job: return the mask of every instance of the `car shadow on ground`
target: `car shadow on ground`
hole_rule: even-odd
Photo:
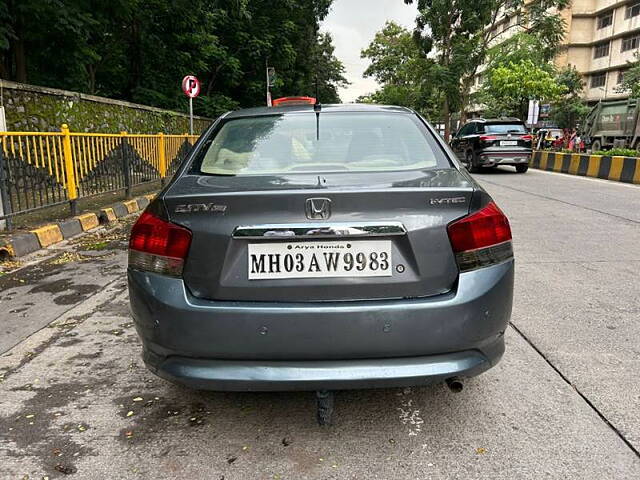
[[[484,175],[523,175],[516,172],[515,168],[511,167],[492,167],[488,168],[484,168],[479,172],[472,175],[479,175],[477,174]]]
[[[145,419],[131,429],[140,433],[139,438],[149,439],[155,433],[167,431],[171,426],[188,425],[195,427],[213,426],[217,430],[233,432],[232,436],[243,437],[258,428],[267,431],[278,431],[288,437],[299,436],[301,432],[323,431],[316,422],[316,392],[217,392],[196,390],[164,382],[162,399],[145,412]],[[336,391],[332,425],[344,431],[387,431],[415,435],[423,430],[425,419],[434,419],[440,414],[450,416],[452,408],[465,410],[464,403],[470,401],[471,391],[453,395],[443,383],[417,387]],[[285,443],[291,439],[283,438]]]

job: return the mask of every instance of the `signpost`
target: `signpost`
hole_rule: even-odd
[[[269,67],[267,62],[266,64],[266,86],[267,104],[268,108],[272,106],[272,101],[271,97],[270,88],[274,86],[275,78],[275,67]]]
[[[536,100],[529,100],[529,106],[527,119],[527,123],[531,128],[538,123],[540,110],[540,102]]]
[[[183,78],[182,83],[182,89],[185,95],[189,97],[190,123],[190,134],[193,135],[193,98],[195,98],[199,95],[200,91],[200,83],[196,77],[192,75],[188,75]]]
[[[6,120],[5,114],[5,110],[4,106],[0,105],[0,132],[7,131]]]

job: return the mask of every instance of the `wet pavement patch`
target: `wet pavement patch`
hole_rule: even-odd
[[[24,366],[30,362],[47,349],[51,345],[57,341],[65,333],[63,330],[59,330],[52,335],[49,339],[39,345],[32,351],[28,352],[23,356],[18,364],[11,368],[7,368],[2,374],[0,378],[0,383],[7,380],[12,374],[20,370]]]
[[[130,317],[130,310],[129,303],[125,301],[114,301],[112,302],[108,302],[98,308],[98,311],[111,315],[123,317]]]
[[[63,341],[57,344],[57,346],[62,347],[69,347],[74,346],[83,342],[82,340],[75,338],[71,338],[73,339]]]
[[[0,416],[0,432],[8,442],[4,442],[4,447],[9,456],[22,457],[26,454],[39,458],[45,471],[50,474],[61,473],[59,465],[75,470],[74,462],[80,457],[93,454],[93,450],[86,445],[79,445],[71,436],[90,428],[88,422],[71,423],[67,422],[61,426],[56,425],[58,419],[65,416],[64,409],[69,407],[71,403],[81,401],[89,386],[82,383],[55,383],[47,387],[42,388],[27,384],[10,390],[25,391],[33,394],[22,401],[21,408],[17,413],[6,416]],[[90,388],[100,387],[101,382],[94,382]]]
[[[120,441],[129,445],[152,442],[159,436],[170,435],[173,431],[177,436],[184,427],[198,428],[205,427],[209,422],[212,411],[203,402],[177,403],[150,393],[133,396],[125,396],[112,399],[117,408],[119,416],[131,422],[131,424],[121,430],[118,437]],[[213,437],[217,436],[212,432]]]
[[[35,265],[29,266],[18,271],[0,277],[0,291],[5,291],[11,288],[23,286],[34,285],[43,280],[55,275],[61,271],[61,267],[52,262],[61,256],[58,256]]]

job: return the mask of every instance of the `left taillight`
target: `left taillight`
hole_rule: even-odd
[[[184,262],[190,247],[192,235],[190,230],[162,219],[148,212],[144,212],[139,218],[132,228],[129,244],[129,268],[173,276],[182,276]]]
[[[463,272],[499,263],[513,258],[511,229],[507,218],[495,203],[491,202],[483,208],[448,225],[447,229],[450,240],[460,271]]]

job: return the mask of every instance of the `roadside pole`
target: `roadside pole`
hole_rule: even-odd
[[[131,199],[132,197],[131,165],[129,155],[129,144],[127,136],[127,132],[120,132],[121,140],[122,162],[122,168],[124,181],[125,191],[125,195],[126,199]]]
[[[0,217],[10,212],[10,204],[8,201],[8,195],[4,165],[3,150],[4,144],[3,139],[0,139]],[[7,131],[4,105],[2,80],[0,78],[0,132]],[[0,232],[11,227],[11,219],[9,218],[0,220]]]
[[[67,124],[62,124],[61,129],[63,140],[63,150],[65,179],[65,185],[67,192],[67,198],[69,202],[71,215],[73,216],[77,215],[77,202],[78,194],[75,171],[72,153],[70,132]]]
[[[190,119],[190,135],[193,135],[193,97],[189,97],[189,101]]]
[[[183,91],[185,95],[189,97],[189,123],[190,127],[189,130],[191,135],[193,135],[193,98],[195,98],[199,95],[200,91],[200,82],[194,75],[188,75],[183,78],[181,86]]]
[[[8,185],[6,181],[6,174],[4,158],[4,151],[3,144],[0,140],[0,217],[5,215],[11,213],[11,205],[9,201],[9,196]],[[0,231],[3,231],[7,229],[11,229],[11,217],[7,217],[6,219],[0,219]]]
[[[268,60],[265,61],[266,75],[266,103],[268,107],[272,107],[272,99],[270,89],[270,87],[274,86],[275,72],[275,67],[268,67]]]

